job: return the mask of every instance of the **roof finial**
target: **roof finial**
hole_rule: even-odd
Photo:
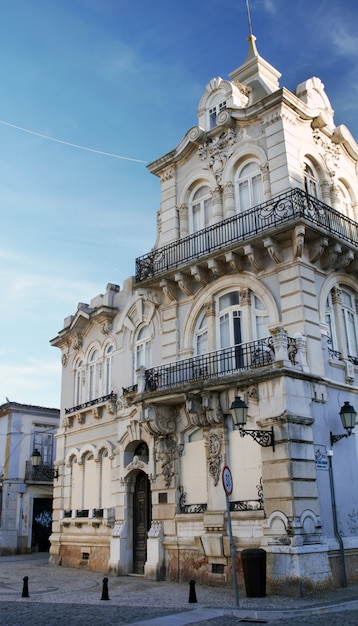
[[[252,28],[251,17],[249,4],[249,0],[246,0],[246,4],[248,17],[249,29],[250,37],[252,37],[253,33]]]

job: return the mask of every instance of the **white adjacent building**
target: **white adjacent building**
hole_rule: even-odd
[[[136,260],[135,277],[127,279],[122,289],[112,284],[88,304],[81,303],[51,343],[62,350],[63,373],[60,429],[57,438],[57,461],[61,474],[55,485],[51,560],[56,563],[121,574],[136,572],[155,579],[188,580],[216,584],[233,584],[222,469],[229,465],[233,479],[230,507],[238,569],[241,573],[241,550],[259,547],[267,552],[267,591],[292,594],[323,590],[357,580],[358,526],[358,474],[356,437],[330,438],[345,433],[338,413],[345,402],[358,411],[358,284],[357,182],[358,146],[346,127],[335,127],[332,107],[319,78],[311,77],[291,92],[279,85],[280,73],[258,54],[254,36],[249,37],[248,57],[226,80],[214,77],[206,87],[198,107],[198,125],[190,129],[174,149],[147,167],[161,182],[162,198],[157,217],[157,239],[152,250]],[[235,428],[230,404],[239,396],[249,408],[245,433]],[[336,516],[332,504],[332,484],[335,488]]]
[[[60,409],[47,408],[8,401],[0,406],[0,555],[4,555],[37,551],[48,551],[52,520],[52,506],[53,484],[56,472],[54,468],[55,450],[55,434],[59,425]],[[31,460],[35,449],[37,465],[33,466]]]

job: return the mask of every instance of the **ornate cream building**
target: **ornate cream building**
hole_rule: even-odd
[[[254,36],[249,37],[248,58],[226,79],[212,78],[199,102],[198,125],[190,129],[174,149],[147,167],[161,182],[162,198],[157,217],[157,240],[152,250],[136,260],[135,277],[126,280],[122,289],[112,284],[88,304],[80,304],[51,343],[61,349],[63,369],[61,423],[57,439],[57,461],[61,474],[55,485],[51,561],[117,574],[141,573],[152,579],[187,580],[232,585],[232,574],[225,494],[222,481],[222,468],[229,465],[233,480],[230,507],[238,570],[242,548],[261,547],[267,552],[267,592],[306,593],[358,580],[358,478],[356,438],[343,430],[339,414],[342,405],[358,408],[358,287],[357,180],[358,146],[346,127],[334,125],[333,111],[321,81],[313,76],[292,92],[279,85],[280,73],[258,54]],[[235,429],[231,405],[237,396],[248,406],[247,427]]]

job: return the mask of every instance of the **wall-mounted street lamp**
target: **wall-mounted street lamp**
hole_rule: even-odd
[[[42,463],[42,459],[41,454],[38,449],[34,449],[32,454],[30,458],[32,467],[33,465],[35,475],[39,479],[41,479],[41,476],[49,480],[53,480],[58,478],[59,473],[57,468],[52,467]]]
[[[339,414],[344,428],[347,432],[345,434],[341,434],[335,435],[330,432],[330,439],[331,447],[335,443],[343,438],[349,437],[353,432],[355,426],[357,413],[351,404],[346,400],[341,408]]]
[[[235,397],[235,399],[232,403],[230,409],[233,413],[234,421],[234,425],[240,432],[240,436],[250,435],[261,447],[272,447],[275,451],[275,444],[273,428],[272,426],[270,430],[260,430],[246,429],[244,428],[246,424],[248,408],[245,402],[239,397]]]

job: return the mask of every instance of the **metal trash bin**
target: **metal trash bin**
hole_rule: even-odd
[[[264,597],[266,594],[266,551],[259,548],[257,549],[242,549],[241,556],[246,591],[247,597]]]

